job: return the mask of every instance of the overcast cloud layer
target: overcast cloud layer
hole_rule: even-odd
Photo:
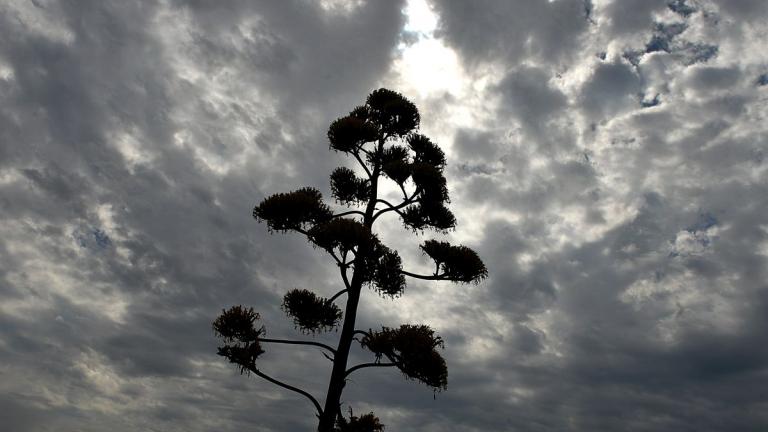
[[[327,150],[326,127],[382,85],[404,93],[421,108],[423,132],[435,138],[448,154],[447,177],[459,228],[446,239],[475,247],[487,263],[491,277],[478,286],[412,282],[402,298],[389,301],[370,291],[361,304],[361,328],[427,322],[445,338],[449,388],[439,395],[389,369],[366,370],[350,381],[343,398],[358,414],[374,410],[391,431],[755,431],[768,429],[768,109],[768,3],[763,0],[485,0],[384,1],[6,0],[0,3],[0,426],[6,431],[313,431],[315,420],[308,402],[254,377],[244,377],[217,355],[210,323],[223,308],[236,304],[254,305],[272,337],[296,337],[293,327],[279,309],[282,294],[295,286],[332,294],[340,284],[328,258],[294,235],[271,235],[251,218],[251,208],[265,196],[313,184],[328,195],[328,173],[346,160]],[[323,396],[331,366],[316,350],[268,346],[261,369]],[[393,220],[381,226],[383,238],[399,248],[408,268],[425,269],[418,242]],[[336,332],[317,338],[333,344]],[[368,360],[363,352],[354,352],[353,361]]]

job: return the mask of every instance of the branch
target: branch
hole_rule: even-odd
[[[344,291],[347,291],[351,289],[351,285],[348,279],[348,277],[346,271],[346,266],[341,266],[340,264],[340,272],[344,283],[346,288]],[[336,297],[335,295],[334,298]]]
[[[353,333],[353,340],[354,340],[361,344],[361,348],[362,346],[362,340],[354,336],[359,334],[370,338],[371,336],[371,334],[365,331],[361,330],[354,330]]]
[[[333,249],[325,249],[334,259],[336,262],[340,267],[345,265],[345,263],[339,258],[337,256],[334,252]]]
[[[370,367],[389,367],[396,366],[396,364],[394,363],[381,363],[373,362],[371,363],[365,363],[356,365],[349,369],[345,372],[345,377],[349,376],[351,373],[359,369]]]
[[[349,215],[354,214],[364,217],[365,215],[364,213],[358,210],[352,210],[350,211],[349,211],[333,215],[332,218],[340,217]]]
[[[255,367],[251,368],[249,367],[248,369],[255,374],[268,381],[274,384],[289,390],[293,391],[302,395],[309,399],[312,402],[320,416],[322,415],[323,411],[319,403],[312,395],[305,391],[296,387],[290,385],[277,380],[265,374],[256,368]]]
[[[396,206],[392,205],[388,201],[381,199],[377,199],[376,201],[384,204],[388,206],[387,208],[383,209],[378,212],[372,217],[372,221],[374,221],[380,216],[385,213],[390,211],[394,211],[401,216],[403,216],[402,212],[400,212],[400,209],[408,205],[418,202],[418,200],[414,200],[412,196],[411,198],[403,201],[403,202]]]
[[[355,152],[353,153],[352,153],[355,158],[360,164],[368,176],[369,180],[372,180],[373,176],[371,172],[368,168],[366,164],[364,162],[356,152]]]
[[[400,364],[402,364],[402,358],[394,353],[384,353],[385,356],[396,366]]]
[[[347,265],[340,259],[339,259],[332,249],[326,249],[324,248],[333,258],[337,263],[340,267],[341,266]],[[310,241],[312,241],[312,237],[310,236],[308,231],[297,227],[298,228],[293,228],[295,231],[300,233],[306,236],[309,240]]]
[[[329,299],[327,301],[328,303],[332,302],[339,297],[344,294],[348,292],[348,289],[343,289],[335,294]]]
[[[314,346],[326,349],[331,352],[335,355],[337,350],[325,344],[319,342],[309,341],[298,341],[278,339],[264,338],[258,338],[258,342],[275,343],[282,344],[303,345],[307,345]]]
[[[362,334],[362,335],[370,337],[371,336],[370,333],[367,332],[363,330],[356,330],[358,329],[354,330],[353,334]]]
[[[368,156],[370,156],[372,153],[364,148],[365,143],[363,144],[361,144],[358,148],[358,150],[362,152]]]
[[[412,273],[404,270],[400,270],[400,273],[407,276],[414,278],[426,280],[452,280],[448,278],[447,278],[445,274],[425,275],[421,275]]]
[[[408,199],[408,195],[406,191],[403,183],[398,183],[398,185],[400,189],[403,193],[403,199],[406,200]]]
[[[414,198],[421,192],[422,189],[416,188],[411,196],[407,197],[406,191],[402,185],[399,185],[404,194],[404,201],[398,205],[394,206],[387,201],[382,199],[377,199],[376,202],[380,202],[388,206],[388,208],[382,210],[377,213],[373,216],[372,221],[374,221],[381,215],[389,211],[395,211],[402,216],[402,213],[398,210],[406,206],[420,201]]]

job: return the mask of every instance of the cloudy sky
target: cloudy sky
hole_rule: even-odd
[[[5,431],[307,431],[315,427],[309,402],[253,377],[244,377],[217,355],[210,323],[222,309],[238,303],[256,307],[271,337],[298,337],[279,307],[282,295],[292,287],[309,288],[329,296],[340,287],[330,259],[295,235],[271,235],[251,217],[252,207],[267,195],[314,184],[328,196],[328,173],[349,160],[328,150],[326,127],[382,86],[402,92],[422,110],[422,131],[445,148],[449,164],[446,173],[459,228],[448,236],[412,236],[393,220],[380,225],[381,238],[399,249],[408,269],[428,269],[417,244],[433,237],[473,246],[485,260],[491,276],[479,286],[413,281],[401,299],[382,299],[369,290],[360,305],[360,328],[428,323],[445,338],[449,389],[438,394],[390,369],[370,369],[354,375],[343,398],[358,414],[374,410],[391,431],[755,431],[768,429],[768,77],[768,3],[763,0],[412,0],[406,1],[0,0],[0,423]],[[323,397],[331,365],[316,349],[270,345],[260,362],[263,370]],[[316,338],[333,344],[337,332]],[[357,349],[352,361],[369,359]]]

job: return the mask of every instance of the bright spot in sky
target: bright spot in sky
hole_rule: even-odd
[[[405,13],[407,17],[407,22],[405,26],[405,30],[411,32],[433,33],[437,26],[437,16],[431,9],[425,0],[409,0],[405,9]]]
[[[433,93],[446,91],[455,94],[459,93],[463,82],[463,75],[459,60],[454,51],[444,45],[442,41],[435,38],[434,32],[437,27],[437,17],[424,0],[410,0],[405,9],[407,20],[404,31],[411,33],[416,40],[411,43],[402,43],[400,47],[401,55],[395,62],[395,69],[399,74],[405,86],[410,87],[422,97]]]
[[[396,63],[396,67],[407,83],[411,86],[423,97],[430,94],[442,91],[457,93],[462,85],[462,76],[455,52],[445,47],[440,41],[425,38],[404,49],[402,56]]]

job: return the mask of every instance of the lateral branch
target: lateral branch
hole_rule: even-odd
[[[314,346],[326,349],[335,355],[336,354],[336,350],[328,345],[319,342],[311,341],[301,341],[289,340],[266,338],[258,338],[259,342],[273,343],[284,344],[299,345],[303,345]]]
[[[254,367],[248,367],[248,370],[260,377],[276,385],[291,391],[295,392],[304,396],[310,400],[313,404],[317,410],[318,416],[321,416],[323,412],[322,408],[318,401],[309,393],[301,389],[296,387],[280,381],[262,372],[258,369]]]
[[[342,295],[348,292],[348,289],[345,289],[341,290],[328,299],[328,303],[332,302]]]
[[[352,367],[345,372],[345,377],[349,376],[353,372],[360,369],[372,367],[390,367],[397,366],[396,363],[388,363],[372,362],[364,363],[356,365]]]
[[[349,215],[358,215],[362,217],[366,216],[365,215],[362,211],[356,210],[352,210],[344,212],[332,215],[333,218],[346,216]]]
[[[407,276],[418,279],[427,280],[452,280],[445,274],[423,275],[412,273],[404,270],[400,270],[400,273]]]
[[[372,181],[373,177],[373,175],[369,169],[367,165],[362,159],[357,152],[352,152],[352,154],[362,167],[366,173],[370,181]],[[367,154],[371,153],[361,148],[361,150]]]
[[[372,221],[374,221],[380,216],[387,212],[394,211],[401,216],[403,216],[402,212],[399,210],[408,205],[415,203],[419,201],[419,199],[414,199],[418,191],[409,198],[405,200],[401,203],[397,205],[394,205],[385,200],[381,199],[377,199],[376,202],[384,204],[388,207],[379,211],[373,216]]]

